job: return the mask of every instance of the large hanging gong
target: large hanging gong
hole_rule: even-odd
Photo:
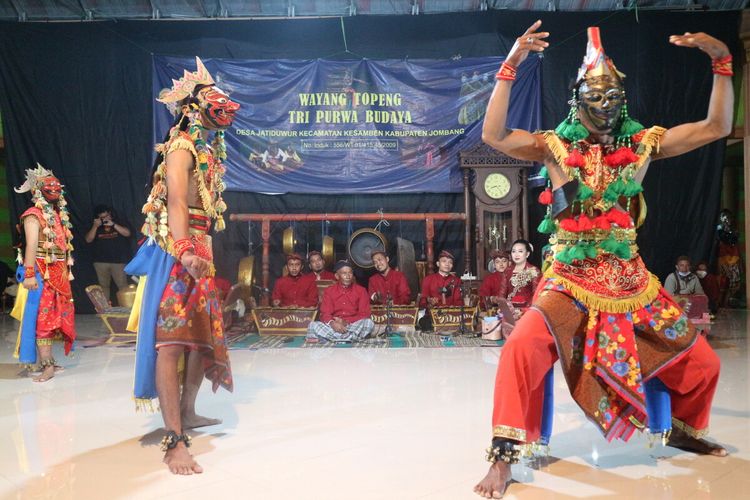
[[[322,237],[322,247],[321,252],[327,268],[331,268],[333,264],[334,260],[334,241],[333,237],[327,235]]]
[[[290,226],[282,232],[282,245],[285,256],[294,253],[294,250],[296,241],[294,228]]]
[[[365,269],[373,268],[372,257],[372,253],[377,250],[384,251],[387,247],[387,241],[383,234],[373,229],[368,228],[364,228],[354,232],[350,238],[347,246],[347,250],[350,261],[359,267]]]
[[[413,299],[419,290],[419,284],[420,284],[415,258],[414,246],[412,242],[397,236],[396,241],[397,263],[398,268],[405,276],[411,291],[411,298]]]

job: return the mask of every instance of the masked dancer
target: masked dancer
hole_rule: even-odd
[[[666,129],[656,126],[646,129],[629,116],[623,76],[604,52],[597,27],[588,29],[588,47],[573,90],[570,114],[555,130],[535,134],[505,127],[509,100],[518,65],[532,52],[542,52],[548,45],[548,33],[539,31],[542,22],[537,21],[516,41],[500,69],[484,122],[483,140],[496,149],[516,158],[544,163],[549,183],[539,200],[548,210],[538,230],[552,235],[555,259],[541,283],[531,307],[517,324],[500,357],[495,388],[492,443],[486,454],[491,469],[474,491],[488,499],[502,496],[511,477],[511,465],[535,443],[545,444],[550,432],[551,390],[548,373],[559,358],[574,400],[607,439],[627,439],[637,430],[645,428],[660,434],[668,445],[703,454],[726,456],[726,449],[703,439],[708,426],[711,403],[719,377],[720,360],[705,340],[693,330],[686,317],[643,264],[635,242],[637,226],[646,215],[640,183],[651,161],[683,154],[730,134],[733,105],[731,54],[724,43],[703,33],[670,36],[670,42],[679,47],[699,48],[710,57],[714,76],[707,116],[703,120]]]
[[[223,230],[226,206],[222,198],[225,150],[223,131],[230,126],[239,106],[217,87],[200,59],[196,58],[197,71],[185,73],[170,89],[162,90],[157,100],[167,105],[178,116],[164,142],[156,147],[158,154],[151,181],[151,190],[143,210],[145,221],[142,231],[148,238],[126,269],[126,273],[140,276],[138,296],[142,297],[131,315],[130,327],[135,327],[137,319],[138,342],[136,352],[135,397],[138,408],[150,407],[157,394],[167,432],[162,441],[164,461],[175,475],[199,473],[203,470],[189,453],[190,439],[185,430],[196,427],[219,424],[220,420],[195,415],[195,399],[203,378],[209,379],[215,392],[220,386],[230,391],[233,387],[230,365],[225,344],[218,292],[215,286],[211,239],[208,233],[214,223],[217,231]],[[184,373],[178,372],[178,365],[184,366]]]
[[[72,226],[70,222],[62,185],[52,172],[37,164],[37,168],[27,170],[25,183],[14,190],[18,193],[31,192],[33,205],[20,215],[25,239],[25,249],[22,254],[19,248],[17,279],[22,285],[17,296],[12,316],[21,322],[15,354],[21,363],[28,365],[40,364],[41,374],[33,378],[36,383],[50,380],[61,367],[57,366],[52,353],[52,341],[63,340],[65,355],[69,354],[76,336],[74,321],[74,307],[70,283],[72,279]]]

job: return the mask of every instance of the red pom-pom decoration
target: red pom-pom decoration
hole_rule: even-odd
[[[577,149],[573,149],[565,160],[564,162],[567,166],[575,168],[582,168],[585,164],[585,160],[583,156]]]
[[[553,200],[553,197],[552,192],[550,188],[548,188],[543,191],[540,194],[538,198],[539,203],[543,205],[551,205]]]
[[[609,167],[624,166],[635,162],[639,159],[633,152],[630,148],[624,146],[609,154],[604,157],[605,162]]]
[[[563,220],[559,222],[559,227],[564,230],[570,232],[578,232],[578,224],[576,220],[572,218],[568,218]]]
[[[579,216],[578,225],[578,230],[581,232],[587,231],[593,229],[593,224],[592,220],[588,217],[584,215]]]
[[[607,230],[611,229],[611,224],[610,222],[605,215],[600,215],[593,220],[594,227],[598,229]]]
[[[629,215],[621,210],[611,209],[606,214],[607,218],[610,222],[615,224],[621,228],[628,228],[632,227],[632,221]]]

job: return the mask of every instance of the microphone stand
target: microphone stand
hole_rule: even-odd
[[[386,325],[384,330],[383,335],[387,336],[399,333],[394,329],[392,327],[392,310],[393,300],[389,291],[386,297],[385,307],[386,305]]]
[[[460,335],[464,335],[469,332],[467,332],[465,326],[465,302],[464,297],[465,295],[464,284],[462,280],[459,286],[461,302],[460,300],[460,320],[459,327],[456,333]]]

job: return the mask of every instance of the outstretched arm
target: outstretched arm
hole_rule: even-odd
[[[730,76],[715,74],[706,118],[697,122],[682,124],[669,129],[664,134],[661,139],[659,152],[653,156],[655,160],[679,155],[693,150],[730,134],[732,129],[733,107],[733,95],[732,80]],[[674,35],[670,37],[670,42],[677,46],[698,48],[710,56],[712,60],[722,58],[730,55],[728,48],[724,43],[704,33],[686,33],[682,35]]]
[[[547,149],[541,137],[522,130],[511,130],[506,127],[510,95],[513,80],[498,79],[489,101],[482,131],[482,140],[495,149],[518,159],[534,161],[543,161],[547,155]],[[516,69],[527,57],[530,51],[541,52],[549,45],[544,39],[548,37],[549,33],[537,31],[541,25],[541,21],[535,21],[521,36],[517,38],[504,63]]]

